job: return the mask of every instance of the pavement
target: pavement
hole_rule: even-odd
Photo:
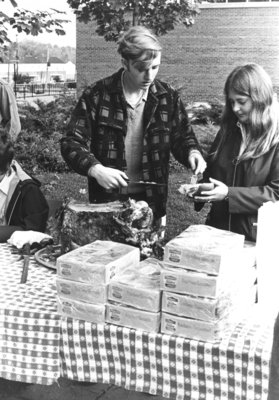
[[[63,378],[59,378],[58,382],[48,386],[23,383],[6,380],[0,378],[0,400],[166,400],[164,397],[156,396],[146,393],[136,392],[124,389],[120,387],[113,385],[98,383],[87,383],[68,380]]]

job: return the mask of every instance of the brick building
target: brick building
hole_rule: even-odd
[[[210,101],[223,98],[223,85],[228,74],[237,65],[249,62],[255,62],[261,64],[271,76],[276,90],[279,94],[279,2],[269,2],[218,3],[204,4],[200,5],[201,13],[197,18],[194,26],[187,29],[183,26],[178,26],[175,30],[160,38],[163,48],[162,66],[159,73],[159,77],[171,83],[175,87],[181,89],[182,96],[185,102],[200,101]],[[121,66],[115,43],[107,43],[103,38],[96,35],[93,24],[87,24],[77,23],[77,78],[79,91],[87,84],[116,71]]]

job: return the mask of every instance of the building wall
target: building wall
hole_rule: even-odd
[[[187,102],[198,101],[212,101],[216,99],[223,99],[223,85],[228,74],[235,66],[249,62],[255,62],[261,64],[271,76],[275,86],[275,90],[279,93],[279,3],[258,3],[222,4],[215,3],[209,6],[201,5],[201,13],[197,18],[194,26],[187,29],[183,26],[179,26],[172,32],[160,38],[164,50],[159,77],[169,82],[181,91],[183,99]],[[77,80],[80,91],[85,85],[114,72],[120,65],[115,43],[108,43],[101,37],[96,36],[93,25],[77,23]]]

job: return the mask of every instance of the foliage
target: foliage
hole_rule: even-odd
[[[0,48],[3,47],[5,51],[8,43],[11,42],[9,38],[8,29],[9,26],[16,30],[19,33],[24,32],[28,35],[36,36],[40,33],[45,32],[54,32],[58,35],[64,35],[63,23],[68,22],[67,20],[54,17],[58,14],[65,14],[65,12],[62,12],[55,9],[50,9],[50,11],[37,11],[33,12],[28,10],[16,8],[16,10],[12,16],[8,16],[8,15],[1,11],[0,12]],[[14,0],[10,0],[10,3],[15,7],[17,7],[17,4]]]
[[[191,120],[191,124],[220,124],[224,105],[222,102],[217,99],[209,103],[195,103],[188,105],[187,110]]]
[[[16,77],[16,83],[19,84],[30,83],[32,79],[32,77],[31,77],[27,74],[17,74]]]
[[[41,101],[37,101],[36,108],[30,105],[20,106],[19,113],[20,111],[22,129],[15,146],[16,158],[29,173],[36,173],[42,171],[48,171],[56,172],[67,171],[68,169],[60,153],[60,146],[59,141],[65,132],[67,124],[74,106],[75,101],[74,97],[63,96],[47,104]]]
[[[174,29],[176,24],[181,23],[187,27],[191,26],[194,22],[194,18],[199,12],[198,4],[200,0],[66,0],[76,15],[78,20],[85,23],[92,21],[97,21],[97,31],[98,35],[103,36],[108,41],[117,41],[120,35],[132,25],[143,25],[150,28],[158,35],[162,35]]]
[[[46,63],[48,57],[56,57],[60,59],[64,62],[73,61],[71,62],[75,63],[76,59],[75,55],[76,51],[75,47],[67,46],[61,46],[43,43],[38,41],[30,40],[26,39],[21,41],[17,44],[18,43],[12,43],[7,46],[6,54],[3,55],[3,61],[7,63],[9,59],[15,59],[15,54],[17,53],[20,62],[23,63],[31,59],[32,59],[37,63]]]
[[[201,147],[202,152],[205,157],[207,156],[209,150],[213,140],[219,128],[219,126],[212,123],[206,123],[204,124],[194,125],[193,128],[196,136],[198,140]],[[171,154],[170,161],[170,172],[172,173],[176,173],[186,171],[186,168],[177,161],[176,161],[172,155]]]

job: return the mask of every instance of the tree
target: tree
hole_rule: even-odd
[[[43,32],[54,32],[58,35],[64,35],[65,33],[63,28],[63,24],[69,22],[68,20],[57,18],[55,18],[55,15],[60,14],[65,14],[65,12],[59,11],[55,9],[50,9],[50,11],[37,11],[33,12],[28,10],[16,8],[16,10],[12,16],[8,16],[8,15],[1,11],[0,12],[0,49],[7,49],[7,44],[11,42],[9,38],[9,32],[8,27],[12,27],[14,29],[19,33],[24,32],[28,35],[36,36]],[[11,3],[13,7],[17,7],[16,1],[12,0],[7,0]],[[0,1],[4,2],[5,0],[0,0]]]
[[[132,25],[143,25],[150,28],[158,35],[166,34],[168,31],[173,30],[176,24],[181,23],[188,27],[194,23],[194,17],[199,13],[199,9],[198,5],[200,0],[67,0],[67,2],[73,10],[80,22],[88,23],[90,21],[97,21],[97,31],[98,35],[103,36],[108,41],[117,41],[120,35],[128,28]]]

